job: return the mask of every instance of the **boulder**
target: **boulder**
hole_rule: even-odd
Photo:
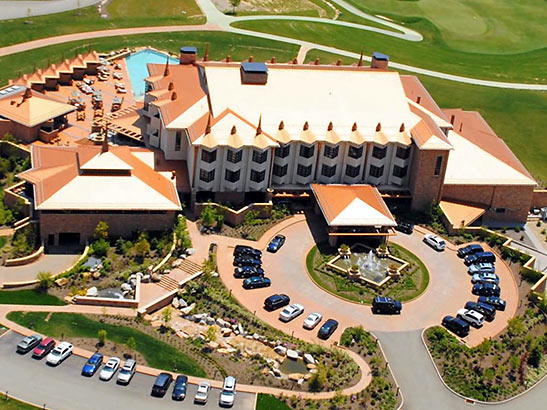
[[[224,348],[220,348],[216,350],[218,351],[217,352],[221,354],[229,354],[232,353],[228,350],[230,349]]]
[[[309,372],[310,374],[314,374],[318,372],[318,369],[310,369]]]
[[[188,306],[188,304],[183,298],[179,298],[178,300],[179,304],[179,308],[184,308]]]
[[[279,368],[275,367],[272,370],[273,375],[277,377],[281,377],[282,374]]]
[[[129,282],[129,284],[133,290],[136,286],[136,279],[130,279]]]
[[[287,349],[286,354],[288,358],[295,360],[299,358],[298,352],[294,350],[290,349]]]
[[[87,271],[88,272],[83,272],[82,275],[83,279],[86,280],[90,278],[91,276],[91,272]]]
[[[96,280],[100,278],[101,274],[100,276],[100,271],[97,270],[92,273],[92,278]]]
[[[223,328],[227,326],[226,320],[225,322],[222,318],[218,318],[216,319],[216,323],[219,327]]]
[[[202,318],[199,322],[199,325],[206,326],[206,321],[203,319]]]
[[[221,328],[220,332],[222,336],[222,337],[226,337],[230,336],[232,332],[231,329],[227,328]]]
[[[163,274],[167,275],[171,273],[171,270],[167,269],[166,269],[162,271],[162,275]]]
[[[304,375],[301,373],[292,373],[288,375],[288,379],[292,381],[297,381],[301,379],[303,379]]]
[[[213,277],[217,277],[219,276],[218,272],[214,271],[211,273],[212,278]]]
[[[189,256],[193,255],[196,252],[194,248],[189,248],[186,250],[186,254]]]
[[[260,335],[256,333],[255,332],[252,336],[254,340],[258,340],[260,339]]]
[[[304,380],[306,380],[306,381],[310,379],[312,375],[313,374],[307,373],[309,374],[304,375]]]
[[[209,341],[207,345],[210,349],[215,350],[219,348],[219,343],[213,341]]]
[[[262,369],[261,374],[264,375],[268,375],[266,374],[270,373],[270,369],[267,367],[266,367]]]
[[[172,301],[171,304],[173,308],[178,309],[180,305],[179,300],[179,299],[175,297]]]
[[[132,290],[132,286],[131,285],[127,283],[123,283],[121,286],[122,293],[123,292],[128,292]]]
[[[161,279],[161,275],[157,273],[153,273],[150,275],[152,282],[159,282]]]
[[[238,323],[238,329],[240,334],[244,335],[246,334],[241,324],[242,323]]]
[[[274,351],[281,356],[285,356],[287,352],[287,348],[281,345],[279,345],[274,348]]]
[[[185,339],[189,337],[189,336],[186,332],[182,331],[177,331],[176,334],[179,338]]]
[[[300,378],[297,382],[298,385],[301,386],[303,385],[305,379],[305,375],[304,377]]]
[[[303,358],[306,364],[315,364],[315,360],[311,354],[307,353],[306,352],[303,356]]]
[[[192,303],[192,304],[182,309],[180,309],[181,313],[186,315],[190,313],[195,307],[195,303]]]
[[[206,317],[205,320],[206,324],[210,326],[214,325],[216,322],[214,318],[210,317]]]
[[[307,369],[310,370],[315,369],[318,367],[314,364],[310,363],[306,365]]]
[[[172,264],[172,267],[177,268],[175,267],[179,267],[183,262],[183,259],[179,259],[175,260]]]
[[[86,295],[88,297],[97,297],[98,295],[98,289],[96,287],[92,287],[88,289],[87,288]]]
[[[131,276],[130,274],[129,281],[136,280],[137,276],[137,274],[132,274]]]
[[[147,275],[143,275],[141,281],[143,283],[149,283],[151,280],[151,275],[149,274],[145,274]]]
[[[55,284],[60,287],[66,286],[68,283],[68,279],[66,278],[60,278],[55,280]]]

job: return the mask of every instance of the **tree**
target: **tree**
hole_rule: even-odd
[[[126,346],[130,349],[132,350],[136,350],[136,342],[134,338],[135,337],[130,336],[127,340],[126,342]]]
[[[90,250],[91,254],[100,257],[106,256],[110,247],[110,245],[108,241],[104,239],[100,239],[95,241],[90,245]]]
[[[236,8],[240,5],[241,1],[242,0],[230,0],[230,4],[232,5],[234,14],[235,14],[236,10]]]
[[[172,308],[169,306],[162,311],[162,318],[164,326],[165,327],[167,327],[167,325],[172,319]]]
[[[52,276],[50,272],[43,272],[43,271],[38,273],[37,277],[38,283],[38,288],[40,291],[47,292],[47,291],[53,284],[53,280]]]
[[[215,342],[217,338],[217,332],[214,326],[210,326],[207,331],[205,336],[208,342]]]
[[[93,238],[96,240],[108,240],[108,231],[109,227],[107,223],[103,221],[100,221],[97,225],[94,232]]]
[[[317,372],[313,374],[311,378],[309,380],[309,387],[311,391],[316,392],[321,391],[323,388],[326,382],[326,376],[327,376],[325,367],[321,365],[317,367]]]
[[[107,338],[107,334],[106,330],[102,329],[101,329],[97,331],[97,336],[99,344],[102,346],[105,344]]]
[[[218,215],[216,208],[214,208],[212,204],[208,203],[206,204],[205,204],[202,210],[200,217],[202,225],[206,227],[213,227],[217,221]]]
[[[135,253],[138,257],[143,258],[150,253],[150,244],[147,239],[145,234],[141,233],[134,247]]]

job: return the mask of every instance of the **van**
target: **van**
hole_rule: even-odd
[[[488,252],[479,252],[465,257],[465,263],[467,266],[478,263],[485,262],[495,263],[496,259],[495,255],[491,252],[487,251]]]
[[[165,395],[171,384],[173,380],[172,374],[167,373],[160,373],[157,377],[154,384],[152,388],[152,393],[151,391],[152,396],[161,397]]]

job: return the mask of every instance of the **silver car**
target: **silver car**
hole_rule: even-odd
[[[279,315],[279,319],[284,322],[288,322],[295,318],[304,312],[304,306],[300,304],[293,304],[283,309]]]
[[[317,312],[313,312],[308,315],[304,321],[303,326],[306,329],[311,330],[315,328],[321,321],[322,320],[322,316],[321,314]]]
[[[119,357],[113,357],[109,359],[100,372],[99,375],[100,380],[107,381],[109,381],[114,375],[118,369],[120,365],[121,361]]]
[[[121,368],[118,374],[117,381],[117,383],[122,384],[127,384],[130,382],[136,371],[136,361],[132,359],[128,359]]]
[[[197,392],[196,393],[194,398],[194,402],[199,403],[207,403],[209,393],[211,388],[211,384],[208,382],[203,381],[199,383]]]
[[[495,268],[494,264],[487,262],[483,262],[471,265],[470,265],[468,269],[468,273],[471,275],[483,273],[495,273]]]

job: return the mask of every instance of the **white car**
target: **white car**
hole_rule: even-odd
[[[467,322],[476,327],[481,327],[484,323],[484,319],[485,321],[484,315],[474,310],[464,309],[460,309],[457,313],[457,317]]]
[[[46,363],[53,365],[57,365],[59,364],[72,354],[73,350],[73,345],[68,342],[62,342],[56,346],[54,350],[49,353],[46,359]]]
[[[424,237],[423,241],[434,249],[438,251],[444,251],[446,247],[446,243],[443,239],[436,235],[430,234],[426,234]]]
[[[136,361],[132,359],[128,359],[121,368],[118,374],[117,381],[117,383],[122,384],[127,384],[130,382],[136,371]]]
[[[113,376],[115,374],[119,367],[121,362],[120,358],[116,357],[111,357],[103,367],[100,372],[99,374],[99,378],[104,381],[109,381]]]
[[[209,393],[211,388],[211,384],[208,382],[203,381],[199,383],[197,392],[196,393],[194,398],[194,402],[199,403],[207,403]]]
[[[232,407],[234,403],[235,399],[236,391],[236,380],[233,376],[229,376],[225,378],[223,388],[220,396],[219,403],[220,407]]]
[[[305,307],[300,304],[292,304],[283,309],[279,315],[279,318],[281,321],[288,322],[295,318],[304,312],[304,308]]]
[[[308,315],[304,321],[303,326],[306,329],[311,330],[315,328],[320,322],[322,320],[322,316],[320,313],[314,312]]]

